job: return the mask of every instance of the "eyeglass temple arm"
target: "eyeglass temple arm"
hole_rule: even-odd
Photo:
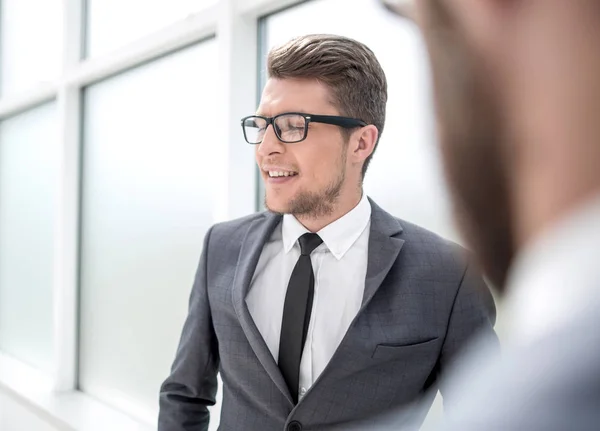
[[[338,116],[316,115],[311,115],[307,117],[309,121],[317,122],[327,124],[337,125],[342,127],[351,128],[360,126],[363,127],[367,125],[367,123],[361,120],[352,118]]]

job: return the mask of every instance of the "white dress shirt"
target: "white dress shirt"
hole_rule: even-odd
[[[356,207],[342,217],[317,232],[324,242],[310,255],[315,279],[313,306],[306,340],[300,365],[299,388],[299,398],[303,397],[327,365],[335,352],[360,308],[363,298],[367,265],[371,209],[365,194]],[[266,243],[259,259],[246,300],[252,317],[276,362],[278,358],[284,303],[288,284],[294,267],[300,255],[298,238],[309,231],[292,215],[284,215],[283,220]]]
[[[508,282],[508,294],[506,307],[508,324],[507,341],[519,344],[528,344],[577,318],[589,308],[600,303],[600,195],[577,209],[540,235],[521,252],[511,270]]]

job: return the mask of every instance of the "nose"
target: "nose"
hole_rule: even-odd
[[[257,152],[260,156],[265,157],[274,154],[282,154],[285,150],[285,144],[280,141],[277,137],[274,130],[272,125],[268,125],[264,135],[261,143],[257,145]]]

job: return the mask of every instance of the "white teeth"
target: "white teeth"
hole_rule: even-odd
[[[296,175],[296,173],[287,171],[268,171],[269,178],[270,177],[285,177],[292,176]]]

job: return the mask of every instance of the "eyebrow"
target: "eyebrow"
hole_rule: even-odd
[[[307,111],[303,109],[298,109],[294,110],[288,110],[282,111],[274,115],[270,116],[263,112],[259,110],[256,111],[254,115],[259,116],[270,117],[274,117],[281,114],[292,113],[301,113],[307,115],[309,115],[309,111]]]

